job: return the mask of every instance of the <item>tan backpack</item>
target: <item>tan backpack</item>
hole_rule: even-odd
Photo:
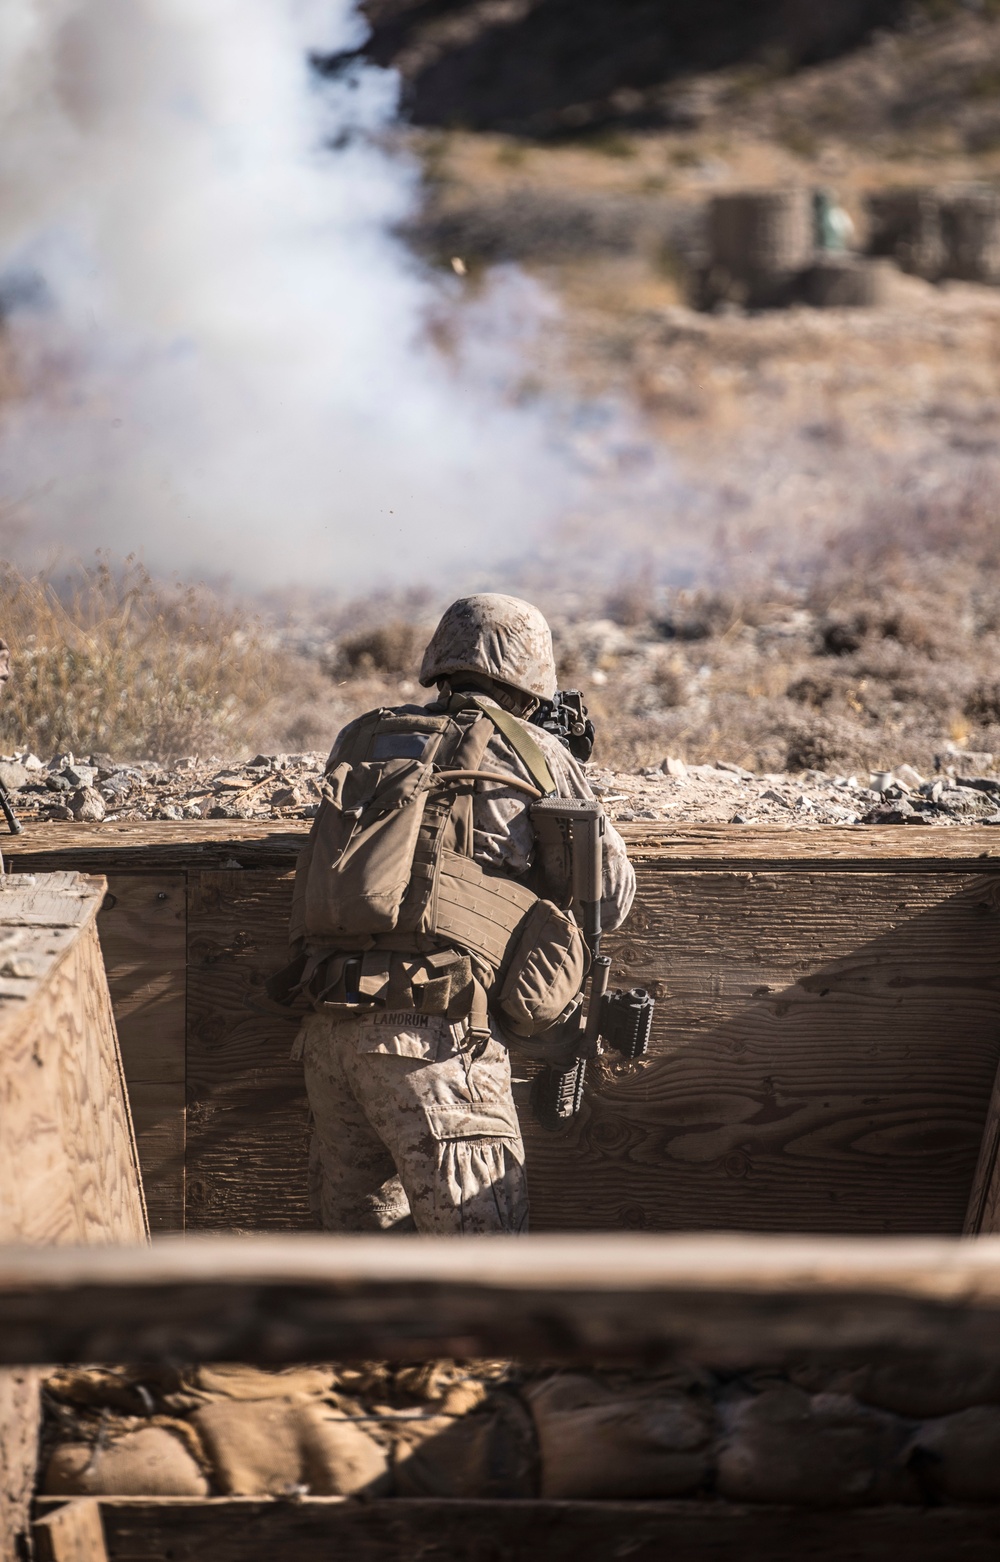
[[[583,937],[571,913],[503,874],[486,871],[473,857],[473,793],[478,784],[519,788],[535,798],[556,791],[543,751],[514,717],[473,697],[455,696],[444,712],[380,709],[354,722],[332,756],[323,785],[323,800],[297,868],[291,937],[304,939],[311,953],[301,981],[314,1004],[329,1012],[353,1013],[372,1007],[445,1014],[454,1019],[471,1019],[473,1031],[487,1031],[487,992],[502,1023],[515,1036],[534,1037],[554,1026],[581,991],[590,960]],[[493,731],[500,730],[522,758],[537,786],[481,768]]]

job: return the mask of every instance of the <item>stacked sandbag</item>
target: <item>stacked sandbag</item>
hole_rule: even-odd
[[[716,1491],[731,1501],[829,1507],[919,1500],[919,1489],[907,1466],[910,1428],[901,1419],[866,1405],[848,1395],[824,1393],[812,1395],[788,1382],[777,1382],[758,1393],[747,1394],[739,1390],[724,1399],[719,1407],[722,1426],[717,1452]]]
[[[460,1414],[430,1415],[398,1423],[393,1450],[394,1485],[397,1495],[460,1498],[526,1498],[536,1494],[536,1449],[531,1417],[518,1399],[511,1395],[496,1395],[473,1410]]]
[[[814,308],[843,308],[876,307],[884,303],[889,295],[889,276],[886,262],[846,254],[822,256],[803,272],[798,284],[798,292],[803,302]]]
[[[942,208],[942,231],[947,254],[946,275],[951,278],[989,284],[1000,283],[1000,192],[988,186],[973,186],[950,193]]]
[[[943,198],[940,191],[931,187],[900,187],[875,192],[868,197],[869,239],[869,254],[890,258],[904,271],[934,282],[947,274],[948,255],[942,225]]]
[[[778,306],[792,302],[798,277],[813,258],[814,244],[812,198],[809,189],[803,188],[743,191],[716,196],[709,205],[707,224],[709,262],[702,278],[700,302],[706,308],[725,301],[753,308]]]
[[[912,1436],[909,1452],[911,1467],[925,1495],[932,1500],[959,1503],[1000,1502],[1000,1406],[977,1406],[922,1424]]]
[[[824,1508],[903,1503],[938,1504],[1000,1503],[1000,1372],[957,1362],[834,1368],[806,1365],[788,1372],[538,1370],[525,1375],[509,1364],[436,1361],[400,1368],[383,1363],[308,1366],[275,1373],[244,1366],[203,1366],[186,1372],[86,1369],[54,1373],[47,1383],[42,1488],[46,1495],[185,1497],[210,1496],[487,1499],[541,1497],[557,1500],[713,1499],[724,1502]]]
[[[210,1461],[218,1488],[226,1495],[381,1495],[389,1489],[389,1471],[386,1453],[361,1425],[321,1402],[301,1398],[252,1401],[216,1401],[194,1412],[192,1420]]]
[[[55,1495],[206,1496],[212,1494],[279,1497],[316,1496],[376,1497],[395,1494],[484,1497],[529,1496],[535,1492],[536,1453],[531,1416],[517,1397],[502,1386],[510,1373],[506,1365],[479,1364],[478,1372],[446,1361],[395,1370],[381,1363],[349,1368],[309,1366],[276,1373],[241,1365],[201,1366],[183,1374],[141,1375],[127,1370],[87,1369],[57,1373],[50,1380],[43,1491]],[[128,1411],[146,1410],[145,1422]]]
[[[211,1491],[202,1451],[186,1424],[159,1418],[151,1424],[143,1425],[107,1419],[99,1436],[82,1441],[68,1441],[55,1446],[44,1470],[42,1492],[47,1495],[85,1496],[106,1495],[169,1497],[207,1497]]]
[[[802,1369],[792,1375],[797,1383],[813,1392],[825,1391],[849,1394],[866,1403],[915,1422],[930,1420],[979,1405],[1000,1405],[1000,1368],[959,1360],[945,1361],[934,1359],[917,1363],[891,1363],[869,1364],[859,1368],[831,1370]]]
[[[711,1477],[714,1416],[711,1401],[701,1384],[677,1386],[666,1380],[602,1381],[594,1375],[568,1374],[545,1378],[527,1387],[527,1395],[538,1436],[540,1463],[540,1495],[550,1499],[663,1498],[693,1495],[707,1486]]]

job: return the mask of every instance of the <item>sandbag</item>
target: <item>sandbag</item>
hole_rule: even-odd
[[[297,1494],[334,1495],[375,1494],[388,1486],[388,1457],[363,1428],[328,1407],[306,1399],[249,1401],[220,1399],[197,1410],[192,1418],[211,1460],[218,1485],[228,1495],[286,1495]]]
[[[915,1420],[933,1419],[983,1404],[1000,1404],[1000,1367],[943,1359],[913,1363],[873,1364],[838,1373],[836,1380],[836,1391],[847,1393],[864,1402]]]
[[[236,1363],[202,1364],[193,1373],[193,1382],[196,1388],[210,1395],[245,1401],[261,1401],[273,1398],[291,1398],[301,1396],[322,1396],[334,1388],[335,1372],[331,1366],[305,1366],[270,1372],[253,1366]]]
[[[517,1400],[505,1395],[493,1399],[487,1407],[459,1416],[441,1414],[401,1423],[393,1458],[396,1492],[403,1496],[430,1496],[442,1498],[505,1498],[532,1497],[535,1493],[535,1443],[531,1419]]]
[[[979,1406],[924,1423],[912,1438],[911,1455],[916,1475],[927,1492],[957,1502],[1000,1502],[1000,1407]]]
[[[106,1444],[77,1442],[58,1445],[51,1453],[41,1488],[46,1495],[129,1496],[168,1497],[172,1496],[207,1497],[210,1491],[209,1484],[190,1448],[185,1429],[175,1429],[162,1425],[150,1425],[111,1438]]]
[[[711,1469],[712,1409],[704,1397],[663,1388],[659,1393],[608,1386],[584,1375],[566,1374],[543,1381],[527,1391],[538,1435],[541,1465],[540,1495],[544,1498],[645,1498],[682,1496],[696,1492],[707,1484]]]
[[[716,1490],[732,1501],[829,1506],[849,1506],[877,1501],[919,1501],[917,1484],[906,1470],[906,1444],[910,1428],[893,1416],[861,1404],[846,1395],[824,1393],[812,1396],[789,1384],[781,1384],[753,1396],[739,1396],[722,1403],[723,1435],[718,1449]]]

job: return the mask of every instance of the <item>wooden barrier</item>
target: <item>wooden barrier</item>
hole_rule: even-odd
[[[1000,1356],[1000,1241],[631,1236],[613,1235],[456,1239],[312,1236],[167,1238],[143,1249],[0,1250],[0,1359],[253,1360],[273,1366],[295,1360],[490,1356],[515,1351],[524,1362],[558,1359],[656,1365],[677,1359],[728,1370],[810,1363],[906,1362],[913,1371],[953,1372],[975,1398],[977,1374],[995,1385]],[[425,1562],[570,1562],[612,1562],[622,1556],[695,1562],[735,1555],[747,1562],[879,1562],[900,1550],[917,1562],[993,1562],[1000,1525],[998,1506],[866,1507],[845,1511],[707,1501],[382,1500],[361,1502],[305,1496],[289,1500],[254,1498],[42,1498],[33,1535],[39,1562],[159,1562],[210,1555],[219,1562],[317,1562],[335,1555],[384,1562],[417,1555]]]
[[[38,878],[0,877],[0,1241],[45,1244],[135,1242],[147,1234],[142,1192],[114,1024],[95,923],[105,892],[104,881],[64,872]],[[38,1428],[38,1373],[19,1369],[0,1373],[0,1559],[13,1559],[25,1530],[34,1474]]]
[[[904,1555],[911,1562],[995,1562],[1000,1511],[991,1504],[973,1508],[884,1508],[841,1511],[759,1507],[692,1501],[487,1501],[404,1499],[358,1503],[336,1498],[285,1501],[245,1498],[204,1499],[108,1499],[71,1502],[35,1527],[37,1534],[62,1518],[63,1551],[50,1550],[40,1562],[175,1562],[178,1558],[210,1557],[216,1562],[326,1562],[335,1557],[357,1562],[398,1562],[407,1557],[433,1562],[613,1562],[627,1556],[631,1562],[692,1562],[736,1558],[743,1562],[878,1562]]]
[[[0,1363],[241,1360],[269,1365],[326,1360],[424,1360],[442,1357],[637,1364],[681,1360],[728,1372],[812,1361],[853,1364],[873,1360],[954,1364],[965,1376],[1000,1366],[1000,1238],[922,1240],[608,1234],[451,1238],[320,1235],[160,1238],[151,1247],[60,1250],[0,1248]]]
[[[647,984],[659,1000],[651,1058],[636,1068],[605,1059],[593,1071],[585,1111],[570,1130],[544,1135],[523,1109],[534,1229],[750,1230],[957,1235],[963,1228],[1000,1050],[1000,833],[988,828],[847,828],[804,830],[658,825],[624,827],[640,881],[636,906],[625,929],[608,940],[614,985]],[[106,874],[110,889],[99,922],[155,1229],[306,1229],[306,1110],[300,1067],[288,1058],[295,1026],[264,1009],[263,981],[283,960],[293,864],[307,827],[229,822],[31,826],[8,846],[14,872],[76,868]]]

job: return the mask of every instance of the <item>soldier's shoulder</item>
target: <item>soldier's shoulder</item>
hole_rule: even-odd
[[[544,755],[560,792],[566,795],[588,797],[592,794],[586,775],[582,767],[559,738],[545,729],[519,718],[520,724],[533,739]]]

